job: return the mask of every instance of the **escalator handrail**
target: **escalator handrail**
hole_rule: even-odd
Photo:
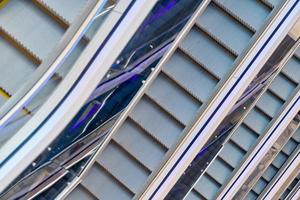
[[[109,0],[99,0],[89,4],[82,14],[76,21],[76,22],[69,27],[58,47],[52,51],[55,54],[50,55],[45,62],[42,63],[42,64],[35,73],[32,80],[27,81],[25,85],[4,104],[0,109],[0,127],[4,126],[11,118],[17,112],[24,107],[24,105],[30,101],[33,97],[35,95],[42,89],[45,84],[61,66],[70,53],[75,47],[83,36],[86,31],[93,21],[96,14],[99,10],[103,9],[104,5]],[[104,12],[108,12],[105,9]]]
[[[146,3],[146,0],[135,0],[117,5],[114,9],[114,15],[110,15],[103,26],[98,30],[93,40],[84,51],[71,70],[66,77],[42,107],[38,111],[5,145],[1,150],[5,155],[0,154],[1,158],[0,169],[0,185],[0,192],[1,192],[56,138],[62,130],[69,122],[81,107],[98,84],[114,61],[124,48],[147,15],[158,0],[151,1]]]

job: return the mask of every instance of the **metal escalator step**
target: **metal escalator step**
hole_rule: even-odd
[[[0,48],[2,49],[0,57],[1,74],[0,75],[0,86],[4,87],[8,92],[12,94],[16,92],[20,87],[27,79],[33,72],[36,68],[34,64],[24,56],[15,48],[8,43],[7,41],[0,37]],[[20,72],[21,73],[16,73],[16,72]]]
[[[297,49],[295,52],[294,57],[299,60],[300,56],[300,49]]]
[[[244,152],[244,155],[247,151],[247,149],[243,147],[243,146],[239,141],[231,140],[229,141],[234,144],[236,146],[242,151]]]
[[[221,184],[222,184],[226,181],[228,177],[232,172],[233,169],[221,160],[222,159],[216,158],[215,160],[210,166],[206,172],[208,174],[216,180]]]
[[[246,195],[245,200],[256,200],[258,197],[258,195],[254,192],[252,190]]]
[[[283,152],[279,152],[279,153],[273,161],[272,163],[273,165],[274,166],[278,169],[282,168],[281,167],[288,158]]]
[[[200,107],[209,99],[216,90],[218,83],[234,68],[234,62],[238,55],[247,48],[253,34],[261,28],[266,21],[270,10],[261,3],[248,0],[238,2],[237,0],[217,0],[210,4],[202,16],[197,19],[197,23],[186,36],[170,59],[163,67],[160,73],[147,90],[145,95],[137,103],[119,130],[103,152],[98,158],[98,162],[106,169],[101,174],[107,174],[110,186],[105,186],[107,191],[103,191],[107,196],[97,195],[103,199],[108,198],[109,187],[113,187],[112,191],[120,187],[116,193],[120,199],[132,198],[146,182],[151,172],[157,170],[170,148],[176,144],[183,133],[184,128],[194,120]],[[277,108],[281,107],[276,99],[272,99],[271,94],[265,98],[273,103],[265,110],[256,108],[239,129],[239,133],[225,145],[220,154],[196,184],[192,192],[188,194],[187,199],[213,199],[223,183],[228,179],[234,169],[243,159],[248,149],[254,144],[258,137],[269,123]],[[247,134],[246,139],[239,140],[242,134]],[[248,7],[247,11],[242,13],[238,8],[244,9]],[[119,197],[126,194],[124,198]],[[235,3],[239,6],[234,7]]]
[[[110,199],[114,200],[125,199],[123,200],[129,199],[127,200],[132,199],[133,195],[133,193],[131,192],[120,183],[108,174],[103,168],[96,164],[94,164],[92,168],[89,171],[86,177],[81,183],[82,186],[96,197],[96,198],[101,199]]]
[[[163,69],[163,71],[170,75],[184,86],[188,91],[196,96],[202,102],[206,102],[211,95],[219,80],[200,66],[197,63],[190,59],[180,51],[176,51],[169,61],[166,64]],[[199,85],[204,85],[207,87],[199,87]]]
[[[98,162],[108,171],[123,184],[133,192],[133,193],[137,193],[141,188],[149,175],[150,172],[147,170],[135,160],[130,156],[123,150],[115,144],[114,143],[110,143],[104,151],[101,157],[97,159],[97,163]]]
[[[5,98],[1,95],[0,96],[0,107],[4,104],[7,99]],[[1,89],[0,88],[0,90],[1,90]],[[1,92],[0,91],[0,93],[1,93]]]
[[[154,171],[155,167],[159,165],[163,159],[164,156],[167,151],[167,149],[158,143],[150,136],[143,132],[134,125],[133,122],[127,121],[126,121],[120,129],[118,134],[114,137],[114,140],[118,142],[120,144],[139,160],[146,166],[150,169]]]
[[[143,127],[148,130],[151,134],[158,138],[164,144],[169,148],[176,142],[180,135],[184,127],[173,118],[165,112],[161,112],[163,111],[156,105],[152,102],[151,102],[146,98],[142,98],[138,103],[132,113],[130,113],[130,116]]]
[[[268,110],[263,107],[262,107],[257,104],[256,105],[256,109],[261,113],[266,116],[271,120],[273,117],[274,116],[270,115],[270,111],[269,113]]]
[[[282,150],[282,152],[283,152],[289,156],[290,156],[295,149],[296,149],[298,144],[294,141],[290,139],[284,146]]]
[[[128,116],[126,120],[126,122],[128,121],[130,123],[134,124],[134,126],[142,132],[144,133],[155,140],[155,141],[166,149],[168,149],[168,146],[164,143],[163,142],[160,138],[156,137],[156,135],[154,135],[148,130],[144,127],[138,122],[133,119],[132,117]]]
[[[255,132],[259,134],[263,133],[264,130],[271,120],[268,116],[261,112],[255,107],[254,107],[244,120],[244,123],[251,127],[253,131],[254,129],[255,131]]]
[[[271,85],[270,87],[270,91],[271,90],[283,99],[285,100],[289,99],[288,98],[292,93],[296,87],[296,85],[287,79],[283,74],[279,74],[274,80]]]
[[[63,1],[57,0],[37,0],[35,1],[40,1],[47,5],[50,8],[54,10],[57,14],[61,16],[65,19],[70,23],[74,21],[75,17],[79,15],[88,1],[86,0],[67,0]]]
[[[198,192],[204,197],[209,200],[213,199],[220,186],[218,183],[206,174],[205,173],[196,185],[195,185],[194,189]]]
[[[265,21],[269,14],[270,10],[264,6],[263,7],[259,1],[247,0],[239,1],[241,0],[216,0],[214,1],[222,5],[227,9],[236,15],[256,30],[257,30],[264,25]]]
[[[276,175],[277,171],[277,170],[273,165],[269,165],[269,166],[265,172],[263,173],[263,177],[269,182],[270,182],[272,178]]]
[[[159,104],[175,116],[186,125],[187,125],[189,121],[193,119],[194,116],[199,108],[201,104],[192,97],[181,88],[177,86],[169,79],[161,73],[147,91],[146,94],[157,101],[158,105]]]
[[[129,158],[133,160],[144,169],[150,174],[152,171],[149,167],[145,165],[143,161],[137,157],[130,151],[121,144],[116,141],[117,140],[112,139],[111,142],[112,145],[116,146],[116,148],[120,149],[120,150],[125,153],[123,154],[125,155]]]
[[[32,0],[32,3],[43,12],[45,13],[60,25],[63,29],[67,29],[70,25],[70,22],[66,19],[63,17],[48,5],[45,1],[41,0]]]
[[[222,159],[227,161],[227,163],[229,163],[231,167],[235,168],[242,160],[245,153],[245,152],[233,143],[229,141],[225,144],[223,149],[221,151],[219,155]]]
[[[64,30],[54,21],[48,16],[40,10],[33,4],[29,1],[17,1],[11,1],[6,7],[6,9],[1,10],[0,15],[1,20],[0,25],[1,27],[12,35],[40,58],[43,59],[47,56],[57,43],[60,39],[63,34]],[[46,46],[44,41],[48,41]]]
[[[3,56],[1,66],[7,66],[9,62],[10,68],[1,69],[2,74],[1,75],[0,85],[8,90],[13,95],[30,77],[41,63],[43,58],[45,58],[60,39],[64,32],[64,31],[51,16],[45,13],[45,9],[40,9],[35,2],[44,2],[41,0],[34,1],[11,1],[6,8],[1,11],[0,16],[3,20],[0,21],[1,32],[0,45],[5,53],[0,54]],[[57,73],[49,80],[46,87],[39,93],[37,97],[33,99],[27,107],[33,112],[41,103],[45,101],[61,80],[66,74],[69,69],[82,51],[84,46],[80,43],[68,57],[65,62],[63,68],[59,69]],[[47,41],[47,45],[45,45],[45,41]]]
[[[189,194],[186,196],[185,200],[205,200],[205,198],[201,197],[195,190],[191,190]]]
[[[220,41],[225,44],[228,48],[236,54],[236,56],[242,52],[248,45],[253,33],[252,33],[244,26],[215,5],[214,4],[210,4],[204,13],[198,19],[196,23],[201,27],[203,27],[207,32],[215,37]]]
[[[72,191],[66,198],[66,200],[97,200],[97,198],[95,197],[87,190],[81,185],[78,185],[75,190]]]
[[[288,62],[284,68],[283,68],[282,72],[286,74],[288,76],[293,80],[298,83],[300,83],[300,60],[298,59],[294,56],[288,61]]]
[[[300,130],[299,127],[293,135],[292,137],[296,142],[297,140],[298,145],[300,142]]]
[[[283,102],[287,101],[283,98],[283,96],[277,93],[276,90],[275,90],[270,87],[268,88],[268,92],[269,92],[273,95],[275,96]]]
[[[242,123],[238,128],[236,132],[231,138],[231,140],[235,141],[235,142],[240,144],[245,150],[249,150],[253,145],[257,139],[258,137],[258,135],[252,131],[252,130],[247,127]]]
[[[259,179],[253,188],[253,190],[256,194],[260,194],[267,185],[267,182],[265,180],[261,179]]]
[[[285,77],[288,81],[292,83],[293,83],[296,87],[299,83],[292,78],[291,77],[290,75],[286,73],[282,73],[283,77]]]
[[[164,112],[170,116],[172,118],[177,121],[180,125],[185,126],[186,126],[185,122],[183,121],[179,118],[178,117],[174,112],[174,111],[171,110],[172,108],[171,109],[163,105],[155,99],[150,96],[146,93],[145,93],[143,98],[150,102],[154,104],[162,110],[162,112]]]
[[[196,59],[199,63],[203,63],[208,68],[218,77],[224,77],[230,70],[233,66],[232,65],[235,58],[232,54],[222,47],[216,42],[207,36],[203,33],[194,28],[192,28],[180,46],[187,52]]]
[[[226,44],[214,35],[209,32],[200,24],[196,22],[195,26],[195,30],[196,29],[200,32],[201,32],[206,35],[206,36],[214,41],[220,45],[220,47],[224,48],[227,51],[233,56],[236,57],[238,57],[238,52],[234,51],[231,47]]]
[[[199,104],[200,105],[202,105],[203,101],[191,91],[189,91],[191,90],[184,85],[185,84],[187,83],[183,83],[178,80],[173,76],[175,75],[173,75],[167,71],[163,69],[161,71],[161,75],[164,76],[165,76],[173,82],[176,86],[181,88],[190,96],[196,100]]]
[[[273,118],[278,112],[284,103],[281,99],[277,98],[277,97],[267,90],[262,96],[259,100],[257,104],[255,105],[258,107],[266,113]]]
[[[33,65],[37,66],[41,64],[42,61],[40,57],[39,57],[29,49],[12,35],[8,32],[5,30],[0,26],[0,37],[4,39],[8,43],[15,48],[24,56],[33,63]]]
[[[282,2],[282,0],[260,0],[265,2],[268,3],[274,7],[275,7],[281,4]]]

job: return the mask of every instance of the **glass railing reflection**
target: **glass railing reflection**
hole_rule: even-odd
[[[63,79],[73,66],[76,61],[83,51],[87,46],[88,42],[94,37],[95,33],[101,26],[108,15],[114,6],[115,1],[107,1],[103,1],[103,5],[100,6],[98,13],[88,24],[83,30],[73,47],[68,51],[70,51],[63,59],[62,63],[60,63],[55,67],[55,71],[52,72],[52,76],[45,80],[40,89],[33,93],[28,101],[24,104],[22,108],[18,110],[8,119],[4,122],[0,124],[0,143],[2,145],[18,132],[23,126],[27,122],[34,116],[42,105],[46,102],[53,92],[58,86],[62,81]],[[74,38],[77,37],[75,33]],[[30,79],[31,77],[27,78]]]
[[[215,157],[220,151],[226,141],[232,135],[232,131],[260,96],[261,94],[266,88],[273,79],[279,70],[279,66],[282,61],[287,55],[296,43],[296,41],[288,35],[287,35],[274,52],[262,68],[258,73],[256,77],[249,85],[229,113],[217,128],[206,144],[197,155],[189,166],[182,175],[168,194],[166,199],[183,199],[201,176]]]
[[[180,30],[181,30],[201,1],[183,0],[162,0],[156,5],[131,40],[126,48],[122,52],[85,104],[65,129],[55,140],[8,188],[1,198],[9,198],[13,196],[19,195],[19,197],[30,197],[34,190],[35,195],[48,195],[45,193],[41,193],[49,184],[53,185],[50,189],[53,193],[53,195],[57,195],[62,188],[56,188],[57,185],[66,187],[66,180],[70,181],[79,174],[69,172],[79,161],[81,164],[80,168],[84,168],[88,162],[86,158],[92,155],[101,144],[113,126],[115,121],[132,99],[171,44]],[[52,165],[57,164],[56,169],[47,167]],[[54,199],[52,195],[49,199]]]

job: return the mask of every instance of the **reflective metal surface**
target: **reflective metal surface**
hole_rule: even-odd
[[[77,177],[88,163],[89,159],[100,145],[111,129],[120,114],[133,97],[154,68],[159,60],[169,47],[175,38],[177,34],[185,24],[195,9],[194,6],[200,2],[186,1],[164,0],[157,4],[113,65],[86,103],[60,135],[10,186],[2,195],[0,199],[30,199],[35,198],[52,199],[76,177]],[[94,18],[101,17],[101,13]]]
[[[63,62],[59,64],[51,74],[53,74],[46,80],[45,80],[40,89],[33,94],[31,96],[28,102],[25,103],[21,109],[17,110],[10,118],[0,123],[0,147],[15,134],[17,133],[20,128],[22,128],[25,123],[32,118],[39,109],[46,101],[52,93],[58,86],[64,77],[69,71],[78,58],[86,47],[88,42],[92,39],[95,33],[101,26],[101,25],[107,16],[114,6],[111,3],[116,1],[111,1],[106,0],[99,9],[97,14],[88,24],[74,44],[69,53],[63,58]]]
[[[234,128],[245,115],[247,111],[254,103],[260,96],[260,95],[273,79],[275,74],[278,72],[278,68],[281,61],[285,58],[287,54],[296,43],[297,42],[288,35],[287,35],[257,75],[256,77],[250,84],[236,103],[235,105],[216,130],[205,146],[198,154],[177,182],[176,184],[168,194],[166,199],[180,199],[184,198],[187,194],[204,172],[210,163],[219,152],[223,146],[225,142],[230,136]]]

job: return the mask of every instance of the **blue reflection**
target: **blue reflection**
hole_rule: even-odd
[[[119,115],[132,99],[147,77],[173,41],[177,34],[183,27],[194,11],[202,1],[198,0],[160,0],[156,5],[115,62],[111,67],[105,78],[101,81],[96,89],[82,108],[59,136],[51,144],[51,150],[46,150],[34,161],[35,165],[27,168],[15,181],[17,181],[25,177],[29,174],[34,175],[36,169],[42,166],[47,167],[49,162],[61,162],[66,160],[73,156],[74,152],[77,152],[87,144],[82,141],[94,137],[93,133],[100,128],[104,135],[109,131],[115,121],[110,119],[115,116]],[[29,177],[27,181],[19,183],[27,183],[29,188],[31,183],[35,183]],[[63,152],[68,148],[70,155]],[[48,172],[43,169],[41,173]],[[103,128],[104,124],[110,124]]]
[[[104,105],[100,102],[96,101],[92,103],[91,103],[81,116],[78,121],[79,122],[77,122],[72,126],[70,130],[73,131],[75,129],[79,128],[85,121],[93,116],[101,107],[101,105]]]
[[[171,1],[166,1],[161,3],[161,7],[158,7],[156,11],[155,12],[154,10],[155,14],[148,18],[146,20],[143,24],[141,29],[143,32],[145,28],[153,22],[160,18],[175,6],[178,1],[179,0],[169,0]]]

